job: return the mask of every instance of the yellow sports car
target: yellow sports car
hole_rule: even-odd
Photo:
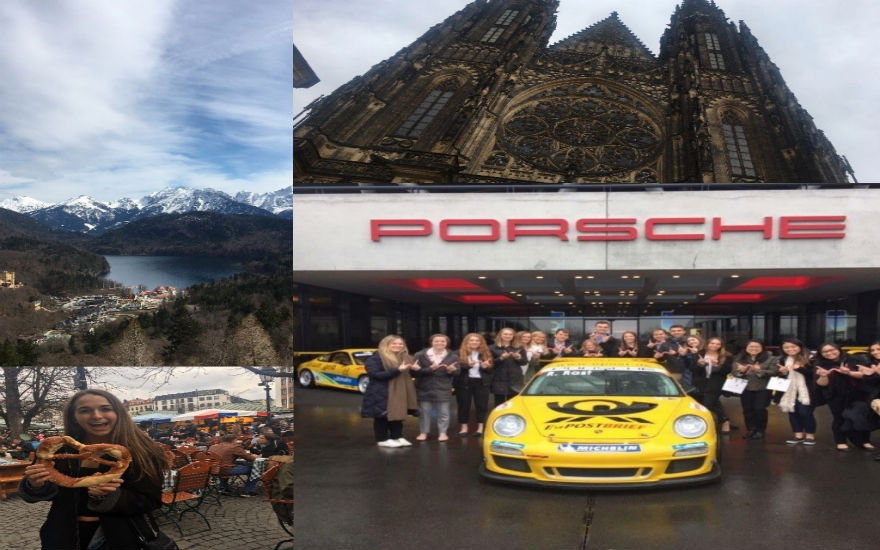
[[[302,387],[325,386],[365,392],[369,380],[364,367],[365,361],[377,350],[373,349],[345,349],[334,351],[302,364],[297,367],[297,377]]]
[[[543,486],[616,489],[632,487],[681,485],[716,480],[721,474],[718,439],[711,412],[685,393],[661,365],[649,359],[593,358],[573,358],[553,362],[542,369],[517,396],[495,408],[487,419],[483,442],[483,459],[480,474],[493,480]]]

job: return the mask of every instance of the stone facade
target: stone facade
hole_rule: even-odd
[[[663,35],[657,57],[625,26],[616,13],[549,47],[558,0],[477,0],[426,32],[420,39],[315,103],[309,115],[294,128],[294,185],[346,183],[616,183],[721,183],[847,183],[849,167],[803,109],[745,23],[733,24],[713,1],[685,0],[676,8]]]

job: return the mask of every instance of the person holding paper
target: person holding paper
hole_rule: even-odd
[[[764,349],[763,343],[757,340],[749,340],[743,350],[734,359],[732,375],[748,381],[747,385],[741,396],[741,403],[747,432],[743,435],[743,439],[759,440],[764,438],[768,419],[767,409],[771,399],[771,393],[767,388],[767,384],[770,377],[776,374],[778,366],[773,355]]]
[[[787,440],[785,444],[794,444],[815,445],[816,423],[814,415],[814,408],[819,402],[815,380],[815,366],[811,364],[803,342],[795,338],[784,339],[781,345],[782,353],[778,360],[778,377],[785,377],[788,381],[788,387],[785,391],[779,403],[779,408],[788,414],[791,427],[793,431],[793,437]]]

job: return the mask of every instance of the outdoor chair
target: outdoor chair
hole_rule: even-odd
[[[293,499],[289,499],[273,498],[272,484],[274,480],[277,476],[280,469],[280,465],[274,465],[261,475],[261,480],[267,495],[265,502],[272,504],[279,524],[282,528],[291,538],[280,541],[275,545],[274,550],[278,550],[281,545],[287,542],[293,542]],[[278,504],[283,506],[276,506]]]
[[[161,514],[177,527],[182,537],[183,535],[180,522],[186,513],[193,512],[202,518],[205,522],[207,527],[206,531],[211,528],[207,518],[198,510],[205,497],[205,493],[209,483],[211,464],[206,462],[195,462],[181,467],[178,471],[173,491],[161,493],[163,505],[160,510]]]
[[[172,468],[179,469],[186,465],[190,463],[189,457],[185,454],[177,449],[171,451],[173,455],[173,459]]]

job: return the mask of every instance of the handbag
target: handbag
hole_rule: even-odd
[[[151,517],[145,514],[144,517],[149,532],[144,534],[138,525],[131,517],[129,520],[133,532],[138,540],[138,548],[142,550],[180,550],[175,541],[155,526]]]

